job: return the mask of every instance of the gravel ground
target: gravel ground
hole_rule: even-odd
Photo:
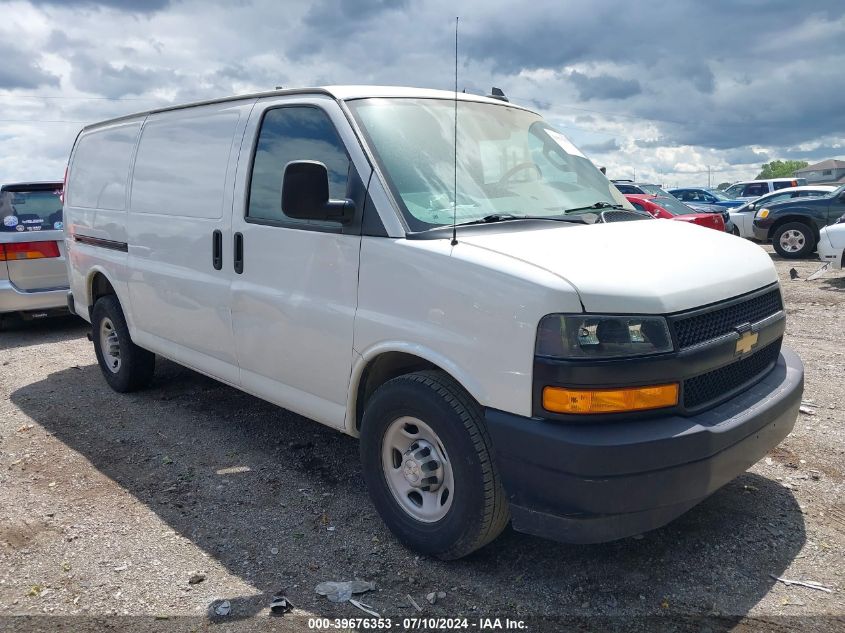
[[[374,580],[378,589],[361,598],[380,613],[398,618],[418,615],[405,596],[410,593],[427,616],[505,616],[529,619],[533,629],[542,628],[534,616],[604,617],[603,624],[684,622],[685,616],[709,615],[724,628],[743,630],[831,630],[845,627],[845,502],[843,496],[845,397],[845,274],[831,274],[811,283],[802,279],[818,267],[818,261],[783,262],[774,257],[782,280],[788,313],[787,340],[807,366],[805,399],[813,402],[814,415],[801,414],[793,433],[762,462],[670,525],[642,536],[602,545],[568,546],[510,532],[465,560],[448,563],[416,556],[394,541],[372,508],[362,482],[355,440],[161,359],[152,388],[130,395],[113,394],[102,379],[83,322],[70,318],[21,324],[0,335],[0,629],[49,629],[61,621],[74,630],[130,626],[206,628],[209,604],[227,598],[232,610],[225,622],[247,626],[307,629],[305,619],[267,617],[272,595],[282,590],[302,616],[363,617],[351,604],[333,604],[313,592],[321,580]],[[776,582],[770,575],[822,582],[832,593]],[[432,606],[425,597],[432,590],[447,593]],[[73,618],[15,618],[11,616],[85,616]],[[794,266],[800,279],[789,279]]]

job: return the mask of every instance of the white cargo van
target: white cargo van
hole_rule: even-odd
[[[494,539],[510,520],[517,530],[574,543],[609,541],[659,527],[683,513],[754,464],[791,431],[803,390],[803,368],[796,355],[781,345],[785,320],[778,278],[768,255],[754,244],[683,223],[643,219],[567,138],[529,110],[494,99],[426,90],[364,86],[270,92],[157,110],[88,126],[79,134],[70,158],[64,215],[73,307],[92,324],[95,353],[107,382],[118,391],[136,390],[151,381],[156,353],[352,436],[359,436],[364,478],[374,506],[397,537],[416,550],[447,558],[460,557]]]

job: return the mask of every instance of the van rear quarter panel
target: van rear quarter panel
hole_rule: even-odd
[[[132,120],[101,126],[82,132],[76,142],[69,161],[67,187],[64,210],[64,226],[69,282],[75,301],[75,308],[80,317],[90,320],[89,307],[92,303],[91,280],[98,271],[107,277],[123,306],[128,298],[127,287],[127,255],[125,251],[104,248],[76,241],[74,235],[91,237],[125,244],[127,240],[127,212],[129,171],[137,144],[139,131],[144,117],[140,116]],[[126,317],[131,332],[133,328],[132,315],[127,310]]]
[[[582,312],[578,294],[569,283],[548,271],[507,256],[460,243],[453,248],[448,240],[415,240],[363,237],[362,242],[358,308],[356,316],[354,349],[362,358],[353,371],[354,381],[368,362],[385,351],[401,351],[419,356],[437,365],[452,375],[480,404],[524,416],[531,416],[532,371],[537,325],[544,315],[557,312]]]

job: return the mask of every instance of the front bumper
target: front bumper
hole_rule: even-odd
[[[772,222],[767,220],[762,221],[755,219],[752,226],[754,238],[759,241],[766,242],[769,240],[769,233]]]
[[[39,291],[25,291],[18,288],[8,280],[0,280],[0,313],[19,312],[29,312],[67,307],[68,288],[62,288]]]
[[[727,402],[692,417],[675,415],[625,422],[620,421],[569,424],[523,417],[488,408],[486,419],[516,530],[569,543],[593,543],[610,541],[655,529],[671,521],[744,472],[787,436],[794,426],[803,391],[803,365],[795,353],[784,347],[776,365],[762,380]]]
[[[819,259],[824,263],[829,263],[832,269],[842,269],[843,260],[843,249],[836,249],[832,244],[824,229],[822,229],[820,237],[818,241],[817,248]]]

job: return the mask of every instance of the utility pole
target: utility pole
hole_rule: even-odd
[[[711,188],[711,169],[710,165],[707,166],[708,180],[708,188]]]

